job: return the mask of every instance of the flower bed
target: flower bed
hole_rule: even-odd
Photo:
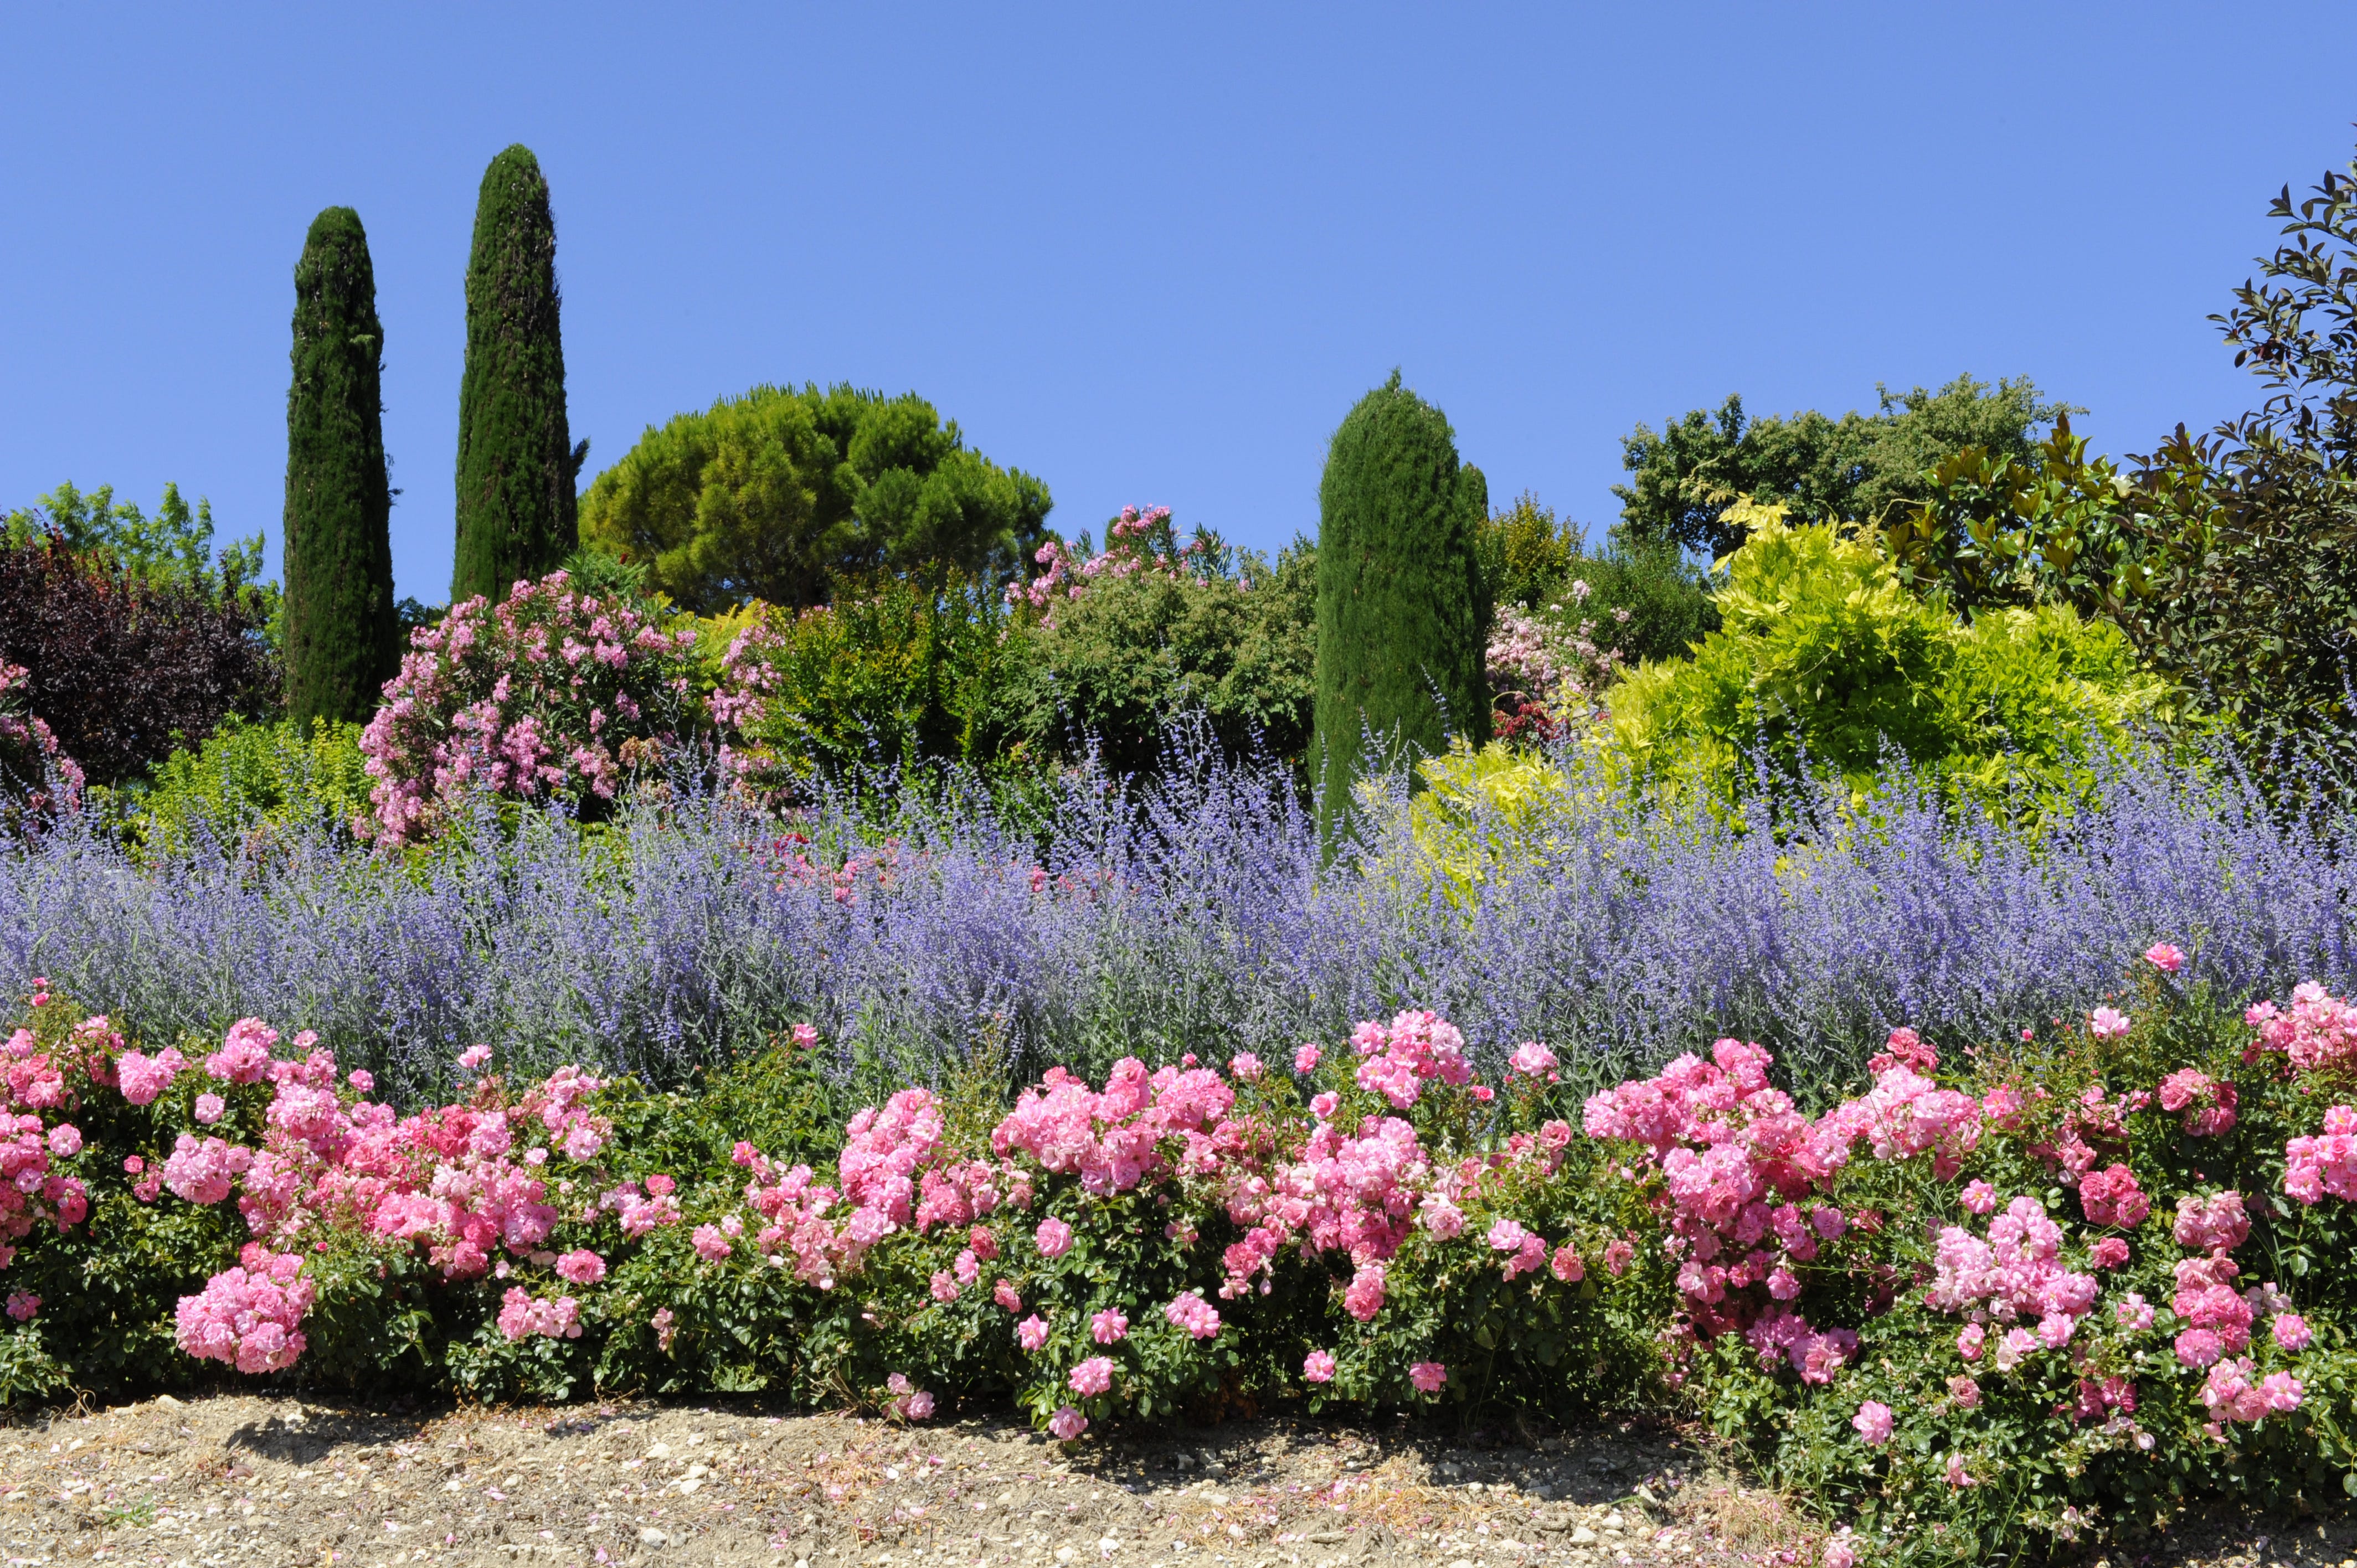
[[[1277,1397],[1327,1405],[1577,1407],[1599,1401],[1683,1400],[1845,1522],[1825,1557],[1972,1556],[2147,1526],[2205,1490],[2283,1499],[2353,1488],[2347,1307],[2357,1175],[2357,1009],[2311,985],[2237,1016],[2179,981],[2184,955],[2160,944],[2130,989],[2089,1016],[1964,1050],[1953,1069],[1910,1029],[1894,1030],[1865,1091],[1813,1118],[1772,1082],[1770,1053],[1735,1039],[1577,1103],[1544,1044],[1521,1047],[1499,1084],[1481,1083],[1448,1020],[1413,1010],[1279,1061],[1120,1063],[1101,1086],[1054,1069],[1006,1109],[985,1081],[900,1090],[834,1133],[814,1125],[816,1030],[692,1099],[565,1070],[511,1084],[476,1047],[465,1100],[400,1114],[310,1039],[243,1020],[216,1047],[145,1051],[40,990],[5,1050],[12,1133],[0,1150],[0,1262],[13,1327],[0,1337],[0,1392],[187,1381],[203,1365],[321,1381],[397,1379],[487,1396],[561,1397],[596,1388],[773,1391],[928,1421],[956,1401],[1011,1396],[1058,1438],[1079,1439],[1109,1417],[1205,1414]]]

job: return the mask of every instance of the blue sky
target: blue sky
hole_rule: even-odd
[[[838,381],[929,396],[984,453],[1046,478],[1067,532],[1150,501],[1262,548],[1311,529],[1324,441],[1354,399],[1394,367],[1445,411],[1500,499],[1523,489],[1599,530],[1612,519],[1621,434],[1738,390],[1755,411],[1872,406],[1875,387],[2021,373],[2093,413],[2081,424],[2107,451],[2144,451],[2177,420],[2207,424],[2252,401],[2206,320],[2274,241],[2266,199],[2351,158],[2357,7],[2291,1],[2240,5],[600,6],[107,7],[28,0],[0,14],[0,506],[71,480],[152,502],[167,478],[210,498],[225,531],[267,530],[276,562],[292,268],[309,219],[326,204],[361,210],[379,276],[399,589],[433,602],[447,596],[467,243],[482,165],[511,140],[535,148],[554,188],[573,430],[601,467],[654,422],[763,381]]]

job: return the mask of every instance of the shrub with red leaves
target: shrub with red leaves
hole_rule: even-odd
[[[26,667],[26,704],[95,784],[114,784],[138,774],[181,745],[195,745],[231,714],[258,718],[275,707],[279,672],[264,637],[264,611],[259,597],[226,573],[212,581],[142,582],[99,555],[76,553],[54,534],[46,539],[0,547],[0,660]]]

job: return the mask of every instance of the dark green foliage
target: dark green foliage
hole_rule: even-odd
[[[1386,383],[1361,399],[1334,435],[1320,489],[1321,532],[1318,545],[1316,730],[1329,823],[1344,806],[1370,736],[1384,766],[1444,749],[1452,731],[1479,746],[1489,739],[1490,704],[1483,659],[1491,607],[1475,545],[1477,528],[1488,507],[1480,470],[1460,467],[1450,427],[1441,413],[1402,386],[1396,371]]]
[[[587,447],[571,446],[566,415],[554,226],[547,183],[532,151],[517,144],[494,157],[481,183],[467,283],[468,343],[460,395],[454,601],[479,595],[500,601],[518,579],[538,579],[572,553],[577,542],[576,481]]]
[[[356,211],[339,207],[324,209],[312,223],[296,274],[284,533],[285,689],[288,715],[296,723],[360,721],[371,713],[399,662],[389,531],[390,494],[382,437],[380,377],[383,343],[365,232]]]
[[[940,584],[955,575],[1001,580],[1014,574],[1041,541],[1051,499],[1046,485],[1019,470],[1004,469],[963,446],[959,428],[921,398],[810,384],[798,390],[765,385],[649,429],[629,454],[596,479],[582,501],[582,539],[611,553],[648,566],[652,585],[692,611],[713,613],[755,598],[796,608],[829,601],[845,581],[889,572]]]
[[[1812,409],[1785,417],[1748,418],[1739,397],[1731,395],[1716,413],[1695,409],[1656,432],[1642,424],[1621,443],[1631,483],[1613,489],[1624,504],[1618,532],[1631,542],[1671,542],[1717,560],[1742,542],[1722,518],[1735,499],[1784,503],[1796,521],[1859,521],[1886,523],[1902,505],[1923,498],[1922,473],[1950,455],[1974,446],[2008,456],[2027,456],[2040,427],[2071,410],[2066,405],[2043,402],[2028,378],[2002,380],[1993,387],[1962,375],[1934,393],[1920,387],[1900,395],[1878,385],[1879,411],[1870,416],[1852,411],[1835,420]]]
[[[2270,208],[2292,239],[2260,263],[2261,281],[2240,286],[2233,309],[2217,317],[2237,356],[2269,389],[2263,405],[2198,438],[2180,428],[2156,452],[2121,466],[2093,457],[2065,423],[2027,454],[1976,447],[1956,453],[1927,475],[1927,499],[1889,528],[1894,554],[1919,590],[1937,589],[1965,609],[2060,600],[2119,626],[2144,661],[2265,746],[2312,725],[2345,724],[2357,647],[2357,178],[2328,171],[2311,197],[2295,206],[2286,189]]]
[[[1516,604],[1571,628],[1587,622],[1597,647],[1617,651],[1627,664],[1680,657],[1719,625],[1706,572],[1689,563],[1674,543],[1633,540],[1616,532],[1601,552],[1590,553],[1580,527],[1557,516],[1527,492],[1484,521],[1477,542],[1493,604]]]
[[[1052,627],[1041,630],[1043,729],[1067,737],[1067,746],[1093,743],[1107,767],[1125,774],[1149,773],[1163,765],[1179,715],[1200,712],[1226,755],[1241,757],[1256,749],[1289,761],[1301,759],[1309,743],[1316,690],[1317,573],[1315,548],[1299,539],[1274,564],[1247,554],[1222,572],[1144,572],[1099,578],[1081,596],[1058,606]]]

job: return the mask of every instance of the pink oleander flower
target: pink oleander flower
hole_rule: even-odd
[[[1048,1421],[1049,1433],[1060,1441],[1070,1442],[1077,1439],[1088,1429],[1089,1420],[1071,1406],[1065,1406],[1059,1409]]]
[[[2090,1015],[2089,1026],[2090,1033],[2098,1039],[2115,1038],[2126,1036],[2131,1028],[2131,1021],[2128,1016],[2107,1005],[2095,1008]]]
[[[1129,1326],[1127,1316],[1116,1308],[1108,1308],[1098,1311],[1092,1318],[1092,1334],[1096,1343],[1106,1345],[1116,1343],[1126,1337]]]
[[[1317,1350],[1308,1354],[1304,1362],[1303,1374],[1305,1380],[1317,1383],[1331,1382],[1337,1369],[1336,1359],[1328,1351]]]
[[[1426,1361],[1413,1364],[1408,1370],[1411,1382],[1417,1391],[1427,1395],[1438,1392],[1447,1380],[1448,1373],[1446,1365],[1437,1362]]]
[[[219,1122],[226,1112],[226,1101],[220,1096],[210,1091],[199,1095],[194,1102],[193,1114],[199,1123],[210,1126]]]
[[[2276,1344],[2286,1351],[2296,1352],[2306,1349],[2312,1340],[2312,1331],[2305,1318],[2298,1314],[2282,1313],[2274,1317],[2271,1333]]]
[[[1977,1360],[1984,1352],[1986,1337],[1986,1329],[1979,1322],[1967,1325],[1959,1334],[1957,1343],[1958,1353],[1967,1360]]]
[[[1889,1407],[1878,1402],[1866,1401],[1858,1408],[1850,1423],[1869,1445],[1878,1446],[1889,1441],[1894,1433],[1893,1414]]]
[[[598,1283],[607,1276],[607,1266],[602,1257],[593,1251],[580,1249],[565,1253],[556,1260],[554,1269],[560,1276],[574,1283],[587,1285]]]
[[[1070,1224],[1058,1219],[1050,1218],[1040,1222],[1035,1234],[1035,1241],[1042,1256],[1050,1259],[1060,1258],[1071,1250],[1074,1237]]]
[[[1997,1195],[1987,1181],[1976,1179],[1966,1186],[1960,1194],[1960,1202],[1966,1210],[1976,1215],[1986,1216],[1997,1207]]]
[[[37,1294],[18,1291],[9,1294],[5,1302],[5,1312],[9,1317],[18,1322],[29,1322],[38,1313],[42,1300]]]
[[[1069,1382],[1072,1390],[1085,1397],[1092,1397],[1107,1392],[1111,1387],[1114,1368],[1112,1360],[1107,1357],[1096,1356],[1082,1361],[1070,1374]]]
[[[1232,1076],[1242,1081],[1255,1081],[1264,1076],[1264,1068],[1257,1057],[1248,1053],[1239,1053],[1232,1058],[1229,1066]]]
[[[2164,942],[2158,942],[2144,951],[2143,958],[2162,972],[2174,974],[2182,970],[2187,961],[2183,952],[2174,945]]]
[[[1961,1407],[1966,1409],[1976,1408],[1981,1401],[1981,1391],[1976,1381],[1970,1376],[1959,1374],[1949,1378],[1947,1387],[1952,1399]]]
[[[1319,1063],[1323,1057],[1320,1047],[1315,1044],[1305,1044],[1298,1047],[1294,1056],[1294,1067],[1297,1073],[1305,1075],[1312,1071]]]
[[[1049,1335],[1049,1325],[1035,1313],[1017,1325],[1017,1333],[1019,1345],[1025,1351],[1036,1351],[1045,1345]]]
[[[2130,1259],[2130,1250],[2127,1242],[2122,1238],[2111,1237],[2099,1240],[2090,1248],[2090,1264],[2098,1269],[2115,1269],[2125,1265]]]

